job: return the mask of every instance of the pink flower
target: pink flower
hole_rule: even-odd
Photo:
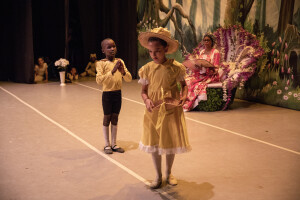
[[[285,68],[281,67],[281,73],[284,73],[284,69]]]
[[[271,54],[274,55],[274,49],[273,49]]]
[[[299,94],[295,93],[293,95],[295,98],[299,96],[297,95]]]
[[[291,77],[292,81],[294,79],[294,75],[292,73]]]
[[[288,100],[288,96],[284,95],[283,98],[284,100]]]
[[[288,90],[288,87],[286,85],[285,90]]]
[[[287,85],[289,85],[290,81],[291,80],[287,80]]]
[[[268,66],[268,70],[270,68],[271,64],[269,62]]]
[[[300,101],[300,97],[296,98]]]
[[[291,97],[292,93],[293,92],[288,92],[288,96],[289,94]]]
[[[279,51],[277,49],[277,57],[279,57]]]
[[[277,64],[279,64],[280,60],[279,58],[277,61]]]
[[[279,38],[279,42],[282,43],[282,40],[280,36]]]
[[[274,47],[276,43],[274,41],[272,44],[272,47]]]
[[[289,75],[290,71],[290,68],[288,68],[287,72]]]
[[[277,92],[278,95],[282,93],[282,90],[278,89]]]
[[[285,54],[285,60],[288,60],[288,56],[289,55]]]
[[[285,43],[285,48],[289,47],[288,46],[286,42]]]
[[[273,81],[273,85],[277,85],[277,81]]]
[[[274,65],[276,65],[276,63],[277,59],[275,57],[274,59]]]

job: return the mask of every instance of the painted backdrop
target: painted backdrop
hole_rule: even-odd
[[[160,26],[168,28],[172,34],[181,44],[180,49],[170,57],[174,58],[179,61],[183,61],[183,54],[190,52],[197,46],[206,32],[213,32],[221,26],[224,27],[231,25],[239,24],[246,30],[251,33],[256,35],[264,49],[265,53],[259,61],[255,73],[248,81],[243,88],[237,90],[237,98],[245,99],[293,109],[300,110],[300,38],[299,34],[300,26],[300,1],[290,0],[210,0],[138,0],[137,13],[138,11],[138,32],[143,31]],[[139,45],[138,50],[139,58],[138,62],[139,68],[143,65],[151,60],[146,50]]]

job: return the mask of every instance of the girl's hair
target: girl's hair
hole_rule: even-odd
[[[204,40],[205,37],[209,37],[212,42],[212,47],[213,47],[215,43],[215,39],[213,35],[214,34],[206,33],[203,38]]]
[[[167,47],[167,45],[168,45],[166,41],[157,37],[150,37],[148,40],[148,42],[151,42],[156,41],[160,43],[163,47]]]
[[[37,58],[37,62],[40,58],[44,61],[45,61],[44,57],[41,57],[41,56]]]

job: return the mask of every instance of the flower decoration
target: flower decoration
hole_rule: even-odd
[[[284,95],[283,98],[284,100],[288,100],[288,96]]]
[[[277,93],[279,96],[282,92],[282,90],[278,89],[277,92]]]
[[[55,62],[55,65],[59,71],[66,71],[67,66],[69,65],[69,61],[63,58],[61,58]]]

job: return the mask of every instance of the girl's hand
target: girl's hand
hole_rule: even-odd
[[[179,106],[183,106],[187,98],[186,94],[185,96],[184,94],[180,99]]]
[[[152,100],[148,98],[145,100],[145,104],[148,111],[151,112],[153,111],[154,105],[152,101],[150,101]]]

